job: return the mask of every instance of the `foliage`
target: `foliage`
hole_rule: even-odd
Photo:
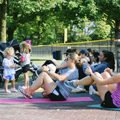
[[[106,24],[106,22],[104,21],[97,21],[95,22],[96,26],[95,29],[94,34],[92,34],[90,35],[93,40],[100,39],[105,39],[109,37],[107,36],[111,37],[109,36],[111,29],[110,25]]]
[[[98,14],[101,16],[105,16],[106,17],[108,22],[111,26],[112,27],[112,31],[115,31],[115,38],[120,38],[120,0],[94,0],[96,1],[96,5],[98,9]]]
[[[68,28],[68,42],[72,42],[89,40],[94,39],[101,39],[108,38],[110,35],[111,29],[117,31],[119,31],[120,26],[118,29],[116,26],[119,26],[120,20],[120,1],[118,0],[66,0],[8,0],[7,24],[7,30],[8,40],[15,38],[21,41],[29,36],[32,40],[33,44],[37,45],[39,44],[43,44],[60,43],[64,41],[64,28]]]

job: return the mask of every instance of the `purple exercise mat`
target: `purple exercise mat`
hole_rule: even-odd
[[[68,98],[68,100],[64,101],[51,101],[48,99],[43,98],[37,99],[0,99],[0,104],[14,104],[27,103],[64,103],[77,102],[84,102],[93,101],[93,99],[89,97],[70,97],[72,98]]]

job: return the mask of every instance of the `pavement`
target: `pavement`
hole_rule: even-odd
[[[65,102],[59,103],[60,102],[52,103],[21,103],[23,102],[16,104],[17,103],[8,104],[4,103],[0,103],[0,120],[120,120],[120,112],[106,109],[91,108],[87,106],[90,105],[98,104],[101,102],[100,98],[96,95],[90,95],[87,93],[78,93],[76,94],[71,94],[71,97],[89,97],[93,99],[93,101],[85,102],[79,102],[63,103]],[[19,93],[6,94],[3,89],[0,89],[0,99],[19,99],[23,100],[24,99],[22,95],[18,92]],[[42,96],[39,91],[37,91],[34,96],[34,98],[38,99],[42,99]]]

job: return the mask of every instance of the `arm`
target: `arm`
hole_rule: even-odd
[[[61,75],[60,75],[50,70],[49,70],[48,66],[43,66],[42,69],[42,71],[47,73],[52,77],[50,78],[56,79],[60,81],[65,81],[67,78],[69,74],[65,73],[67,74]]]
[[[98,66],[91,66],[92,71],[95,72],[103,73],[104,71],[108,66],[107,64],[103,63],[101,64],[96,65]]]
[[[13,58],[12,60],[12,66],[11,64],[10,68],[16,68],[17,66],[14,62]]]
[[[97,84],[102,85],[106,85],[110,84],[119,83],[120,81],[120,73],[117,74],[107,79],[103,79],[102,75],[98,73],[93,73],[92,69],[89,67],[88,66],[87,71],[88,71],[92,78]]]
[[[105,71],[107,72],[112,76],[116,75],[116,73],[114,73],[112,69],[108,68],[106,68]]]
[[[65,81],[67,79],[67,75],[63,74],[65,75],[60,75],[56,73],[52,72],[48,72],[50,71],[46,72],[52,77],[60,81]]]
[[[66,68],[68,66],[65,60],[62,64],[56,67],[58,69]]]
[[[102,85],[106,85],[110,84],[119,83],[120,81],[120,73],[117,74],[107,79],[103,79],[101,75],[99,74],[95,75],[97,74],[91,73],[91,77],[94,79],[97,84]]]

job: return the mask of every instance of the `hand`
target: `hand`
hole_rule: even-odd
[[[113,70],[109,68],[107,68],[106,67],[105,72],[109,72],[107,73],[111,74],[113,73]]]
[[[16,64],[15,63],[15,68],[18,68],[20,66]]]
[[[49,70],[50,69],[46,66],[43,66],[42,69],[43,72],[48,72]]]
[[[93,73],[92,68],[91,70],[90,66],[88,66],[85,72],[88,76],[89,75]]]
[[[14,65],[11,65],[10,68],[15,68],[16,67],[15,63]]]

